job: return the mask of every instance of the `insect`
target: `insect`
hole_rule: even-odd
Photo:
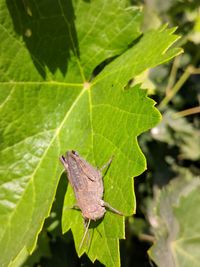
[[[67,171],[68,179],[73,189],[77,203],[74,205],[81,210],[86,226],[86,230],[80,246],[81,247],[84,239],[89,228],[90,221],[93,220],[95,221],[102,218],[105,213],[107,208],[113,212],[123,216],[123,214],[119,211],[114,208],[109,204],[103,200],[103,192],[104,190],[103,185],[103,181],[102,170],[109,166],[111,162],[111,160],[100,169],[95,168],[82,158],[79,155],[76,151],[72,150],[67,152],[66,156],[61,156],[60,159],[66,170]]]

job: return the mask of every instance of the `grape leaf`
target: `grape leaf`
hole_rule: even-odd
[[[0,145],[1,174],[0,185],[0,266],[6,266],[20,256],[32,252],[37,241],[37,237],[51,208],[62,169],[58,159],[66,150],[75,149],[87,160],[97,166],[102,166],[113,154],[115,158],[111,167],[105,178],[105,199],[112,205],[129,215],[135,211],[135,202],[132,177],[141,173],[146,167],[145,159],[138,146],[137,136],[155,125],[160,120],[160,115],[153,106],[154,102],[146,97],[146,93],[138,85],[130,89],[127,85],[132,78],[147,69],[167,61],[182,51],[177,48],[168,48],[179,38],[172,33],[176,30],[163,28],[145,33],[143,37],[140,32],[141,10],[126,6],[126,1],[108,1],[98,0],[90,2],[81,0],[72,2],[68,0],[52,1],[42,0],[38,2],[28,1],[0,0],[0,34],[1,38],[0,49],[0,132],[2,141]],[[93,261],[97,258],[108,266],[119,266],[119,238],[124,238],[124,219],[108,212],[104,219],[94,228],[90,250],[86,252]],[[72,229],[77,249],[84,230],[80,213],[68,210],[63,212],[63,232]],[[64,210],[74,199],[69,185],[66,196]],[[101,250],[96,248],[101,245]]]
[[[187,121],[184,117],[173,119],[172,119],[175,113],[173,110],[168,108],[168,111],[162,114],[162,121],[159,125],[155,127],[152,133],[154,136],[154,138],[158,140],[174,146],[179,146],[180,150],[179,158],[193,160],[198,160],[200,157],[200,153],[199,149],[200,143],[200,135],[199,131],[192,126],[192,124]]]
[[[152,208],[152,214],[150,215],[150,219],[156,239],[156,241],[149,251],[150,255],[159,267],[166,267],[170,266],[174,267],[183,266],[183,267],[192,266],[196,267],[199,266],[199,260],[200,238],[199,234],[200,228],[198,221],[200,214],[198,207],[198,204],[200,200],[199,189],[200,191],[200,180],[187,171],[183,171],[181,176],[172,181],[165,189],[161,190]]]

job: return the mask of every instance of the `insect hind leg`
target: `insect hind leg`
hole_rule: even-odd
[[[88,232],[88,239],[90,237],[89,234],[89,227],[91,220],[92,219],[84,219],[84,225],[85,231],[83,237],[79,246],[79,251],[80,251],[82,247],[87,234]]]
[[[107,208],[114,213],[115,213],[121,216],[125,216],[123,213],[118,210],[114,208],[108,203],[104,201],[102,202],[104,203],[102,203],[105,208]]]

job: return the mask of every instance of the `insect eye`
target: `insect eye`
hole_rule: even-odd
[[[77,151],[72,150],[72,153],[77,156],[79,155]]]

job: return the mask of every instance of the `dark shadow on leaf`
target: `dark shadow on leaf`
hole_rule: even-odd
[[[64,171],[60,178],[57,189],[55,199],[53,203],[50,215],[45,221],[44,227],[52,230],[49,230],[49,234],[52,235],[62,235],[61,223],[62,219],[63,208],[65,195],[67,190],[68,184],[68,180],[67,180],[65,172]],[[57,225],[57,226],[52,229],[52,225]],[[57,222],[57,224],[54,223]]]
[[[95,69],[94,69],[89,81],[92,81],[104,68],[118,57],[121,55],[119,54],[120,55],[116,55],[112,57],[106,59],[96,66]],[[139,36],[130,43],[127,48],[130,48],[137,44],[143,36],[142,34]]]
[[[103,69],[115,59],[119,56],[117,55],[118,56],[114,56],[106,59],[98,65],[94,68],[96,69],[94,69],[89,81],[92,81]]]
[[[58,68],[64,76],[67,71],[68,63],[71,54],[79,55],[78,43],[75,25],[75,18],[73,6],[71,0],[63,0],[57,1],[51,0],[47,1],[43,0],[38,1],[30,0],[23,0],[19,1],[11,0],[6,0],[7,6],[13,21],[14,28],[17,34],[21,35],[26,46],[29,51],[35,66],[42,77],[46,78],[46,67],[51,71],[49,72],[55,73]]]
[[[103,220],[103,218],[100,218],[102,219],[98,219],[97,221],[91,221],[90,224],[90,228],[89,226],[90,229],[93,228],[97,229],[97,227]]]
[[[143,36],[143,34],[140,35],[135,39],[128,45],[128,48],[130,48],[134,46],[138,43],[139,43],[139,42]]]
[[[123,89],[126,90],[132,89],[130,88],[133,87],[132,84],[134,82],[134,78],[132,79],[130,79],[126,85],[125,85]]]
[[[100,219],[96,221],[91,221],[90,224],[89,229],[91,229],[89,233],[89,243],[87,251],[88,254],[89,252],[90,251],[93,239],[95,229],[98,233],[100,238],[102,238],[102,234],[100,232],[97,227],[103,220],[103,219],[104,218]]]

